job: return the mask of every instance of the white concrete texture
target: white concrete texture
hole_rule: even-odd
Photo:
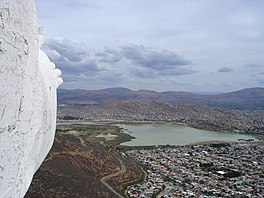
[[[46,37],[44,29],[40,29],[38,35],[38,27],[34,0],[0,0],[0,198],[18,198],[23,197],[28,189],[34,174],[45,158],[53,143],[56,124],[56,112],[57,106],[56,89],[63,82],[60,77],[61,72],[55,68],[46,55],[39,47],[43,45]]]

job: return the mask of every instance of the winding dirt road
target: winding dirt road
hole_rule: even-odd
[[[117,172],[106,176],[101,179],[101,182],[110,190],[116,195],[118,196],[116,197],[122,198],[124,197],[117,192],[108,184],[107,183],[106,181],[111,178],[125,173],[126,172],[126,168],[122,160],[118,158],[116,158],[119,162],[121,166],[121,170],[120,170]]]

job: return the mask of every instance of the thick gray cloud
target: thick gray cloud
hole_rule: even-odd
[[[96,58],[97,57],[99,62],[112,63],[116,63],[120,61],[121,61],[122,57],[122,56],[118,50],[109,48],[106,48],[102,51],[97,51],[95,54]]]
[[[109,47],[105,47],[102,49],[90,49],[86,44],[75,42],[69,40],[55,39],[51,39],[46,44],[44,50],[50,58],[63,72],[64,84],[63,86],[67,88],[72,88],[79,84],[81,88],[85,88],[85,84],[96,84],[101,86],[104,84],[108,84],[105,86],[131,86],[127,83],[143,82],[147,79],[157,79],[172,78],[177,77],[175,76],[189,75],[195,72],[188,64],[191,63],[170,50],[157,50],[148,48],[141,45],[137,45],[131,44],[118,46],[114,48]]]
[[[125,46],[121,47],[123,56],[132,61],[132,63],[137,64],[141,66],[151,68],[157,70],[163,70],[172,69],[179,66],[185,65],[189,65],[191,62],[179,56],[173,52],[166,50],[161,50],[159,51],[148,48],[142,45],[138,46],[139,45],[127,45],[129,46]]]
[[[98,72],[103,70],[103,68],[100,68],[98,62],[93,56],[90,50],[82,43],[75,43],[69,40],[54,39],[50,39],[46,44],[44,50],[53,62],[55,62],[58,68],[59,68],[65,73],[69,73],[73,75],[76,74],[85,74],[93,72]]]
[[[225,73],[235,71],[232,69],[227,67],[223,67],[217,70],[217,71],[221,73]]]
[[[67,40],[55,39],[50,39],[47,43],[44,49],[52,61],[65,73],[66,73],[68,78],[72,80],[69,76],[77,75],[78,79],[81,75],[85,75],[89,76],[95,73],[103,73],[102,79],[109,79],[109,76],[105,77],[104,71],[109,74],[113,74],[113,79],[121,76],[122,72],[132,76],[134,74],[138,77],[145,77],[139,73],[146,72],[149,77],[166,76],[174,76],[190,74],[194,72],[189,68],[185,68],[182,66],[190,63],[190,62],[170,51],[166,50],[154,50],[143,46],[131,45],[123,46],[114,48],[106,47],[101,50],[91,50],[83,43],[78,43]]]
[[[57,39],[49,39],[44,47],[47,49],[54,50],[61,56],[67,59],[68,61],[73,62],[78,62],[82,61],[85,57],[89,56],[89,50],[88,52],[82,44],[72,42],[72,41],[64,39],[63,40]]]

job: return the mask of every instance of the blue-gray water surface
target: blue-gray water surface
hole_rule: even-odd
[[[119,124],[120,127],[124,128],[123,132],[135,137],[135,139],[130,140],[132,141],[122,143],[121,145],[130,146],[136,146],[159,145],[164,145],[168,144],[173,145],[184,145],[203,142],[212,141],[236,142],[239,139],[252,139],[256,141],[258,140],[254,136],[250,135],[242,134],[231,132],[220,132],[205,130],[197,129],[182,125],[170,124],[127,124],[129,125]]]

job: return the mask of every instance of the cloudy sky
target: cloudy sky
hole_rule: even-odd
[[[39,25],[46,27],[49,39],[43,49],[63,73],[64,83],[62,88],[75,89],[98,89],[110,87],[126,87],[133,90],[146,89],[159,91],[176,90],[199,92],[203,91],[218,92],[224,92],[236,90],[248,87],[264,87],[264,0],[258,0],[115,0],[36,0],[39,21]]]

